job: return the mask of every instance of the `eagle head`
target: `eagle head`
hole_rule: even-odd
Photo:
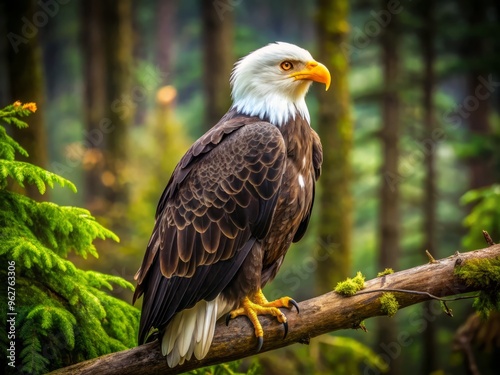
[[[309,122],[309,115],[305,100],[305,96],[310,86],[313,81],[324,83],[328,89],[331,78],[328,69],[322,64],[314,60],[308,51],[292,44],[281,42],[276,42],[263,47],[240,59],[235,65],[231,77],[233,107],[240,113],[252,116],[257,116],[278,126],[284,125],[298,114]]]

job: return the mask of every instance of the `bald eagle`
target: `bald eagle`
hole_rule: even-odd
[[[322,147],[318,135],[311,127],[305,96],[313,81],[324,83],[328,89],[331,75],[324,65],[314,60],[309,52],[292,44],[277,42],[258,49],[237,62],[231,76],[233,105],[221,120],[191,146],[176,167],[159,201],[154,228],[141,266],[136,275],[137,285],[133,301],[144,295],[139,333],[139,344],[158,338],[170,368],[183,363],[194,355],[198,359],[205,357],[211,345],[217,319],[226,315],[228,320],[244,314],[254,325],[258,352],[263,344],[263,330],[256,315],[272,315],[287,328],[286,317],[279,308],[299,307],[289,296],[268,302],[261,289],[275,277],[291,244],[301,239],[308,225],[314,200],[315,184],[320,175],[322,160]]]

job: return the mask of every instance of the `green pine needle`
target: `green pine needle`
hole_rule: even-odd
[[[56,183],[63,187],[68,186],[73,192],[77,192],[75,185],[68,180],[53,173],[26,162],[5,160],[0,160],[0,180],[6,180],[9,176],[22,187],[25,187],[25,182],[36,186],[40,194],[44,194],[46,190],[46,186],[53,188]]]

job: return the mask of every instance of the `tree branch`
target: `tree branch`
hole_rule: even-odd
[[[162,355],[157,341],[127,350],[106,355],[54,371],[52,375],[68,374],[75,375],[89,374],[100,375],[158,374],[175,374],[201,367],[230,361],[254,355],[257,343],[251,326],[247,319],[239,317],[233,321],[226,327],[223,319],[218,322],[212,346],[206,358],[199,360],[195,359],[173,369],[169,368],[165,359]],[[300,303],[300,315],[293,311],[286,311],[289,325],[289,332],[287,338],[283,340],[283,327],[273,319],[266,317],[260,317],[265,334],[262,352],[271,350],[297,343],[308,343],[310,339],[319,335],[341,329],[359,328],[359,323],[368,318],[382,315],[379,299],[381,292],[365,293],[344,298],[333,291]],[[417,267],[376,278],[366,282],[363,292],[375,289],[402,289],[418,291],[441,297],[476,291],[476,289],[454,275],[454,268],[472,259],[491,259],[500,257],[500,245],[494,245],[487,248],[466,253],[458,253],[450,257]],[[401,308],[432,299],[428,294],[413,294],[394,292]]]

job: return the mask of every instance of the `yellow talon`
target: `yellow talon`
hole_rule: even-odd
[[[290,308],[295,307],[299,313],[299,309],[297,304],[291,297],[283,297],[269,303],[260,288],[257,292],[249,297],[246,297],[242,300],[239,308],[232,311],[226,316],[226,324],[228,324],[230,320],[243,315],[248,317],[254,327],[255,336],[258,338],[258,352],[261,349],[263,341],[263,329],[258,319],[258,315],[271,315],[277,318],[278,321],[284,325],[284,338],[286,337],[288,330],[287,317],[278,309],[281,307]]]
[[[241,307],[237,309],[230,312],[230,319],[233,319],[237,317],[242,315],[247,316],[252,323],[254,327],[256,337],[263,336],[263,330],[261,325],[258,319],[258,315],[270,315],[275,316],[280,323],[285,323],[286,319],[285,315],[276,307],[271,307],[263,306],[257,303],[252,302],[247,296],[241,301]]]
[[[294,306],[297,310],[299,313],[299,309],[298,305],[295,300],[294,300],[290,297],[286,296],[278,299],[271,302],[268,302],[261,289],[259,289],[257,293],[254,296],[253,302],[258,303],[258,304],[265,307],[278,307],[276,308],[282,307],[290,309]]]

